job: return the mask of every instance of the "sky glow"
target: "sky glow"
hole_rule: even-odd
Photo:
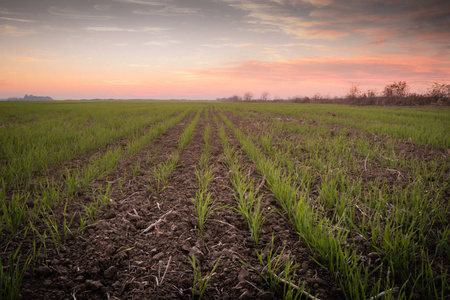
[[[257,97],[263,92],[270,92],[270,98],[284,98],[296,96],[311,96],[318,93],[324,96],[344,96],[354,82],[364,91],[371,89],[381,92],[385,85],[401,80],[408,82],[413,92],[424,93],[432,82],[450,83],[450,1],[401,1],[377,0],[373,1],[315,0],[173,0],[160,1],[140,0],[73,0],[63,1],[41,0],[2,0],[0,6],[0,98],[21,97],[25,94],[47,95],[57,99],[115,98],[130,99],[212,99],[251,92]]]

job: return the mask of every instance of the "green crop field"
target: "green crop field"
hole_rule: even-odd
[[[450,167],[450,109],[362,107],[322,104],[266,103],[134,102],[58,102],[0,102],[0,299],[340,299],[450,299]]]

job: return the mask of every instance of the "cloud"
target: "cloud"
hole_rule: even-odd
[[[4,79],[0,79],[0,86],[3,85],[11,85],[11,84],[8,80]]]
[[[137,85],[141,85],[143,84],[139,81],[129,80],[105,80],[103,81],[106,85],[119,86],[124,86]]]
[[[27,23],[33,23],[36,21],[32,20],[24,19],[14,18],[4,17],[0,17],[0,19],[5,20],[18,22]]]
[[[308,4],[317,7],[322,7],[327,6],[333,3],[333,0],[271,0],[271,1],[279,4],[280,5],[291,5]]]
[[[221,44],[202,44],[203,47],[216,48],[247,48],[258,47],[262,46],[261,44],[253,43],[223,43]]]
[[[168,3],[167,1],[155,1],[133,0],[114,0],[117,2],[131,4],[136,4],[145,6],[148,9],[137,9],[133,11],[134,14],[139,15],[156,15],[169,16],[190,15],[196,15],[200,14],[200,9],[191,7],[184,7],[176,5],[172,3]]]
[[[17,56],[13,57],[9,57],[9,58],[11,61],[22,62],[34,62],[38,61],[37,59],[30,57],[22,57]]]
[[[326,83],[331,81],[338,82],[344,85],[353,82],[359,82],[383,86],[389,82],[401,80],[416,82],[440,82],[450,78],[450,64],[442,64],[442,58],[429,57],[417,55],[393,54],[384,57],[378,56],[338,57],[311,57],[292,60],[269,62],[253,60],[237,63],[229,63],[217,68],[186,70],[200,77],[209,78],[221,78],[221,80],[257,80],[261,82],[291,82],[292,84],[306,82]]]
[[[427,48],[432,49],[436,45],[443,47],[448,43],[448,32],[450,32],[450,6],[447,0],[438,0],[427,3],[419,0],[403,1],[387,1],[383,0],[371,1],[358,1],[350,2],[342,0],[268,0],[264,1],[250,0],[222,0],[231,7],[246,13],[245,19],[247,24],[239,29],[261,33],[272,32],[280,32],[298,39],[338,40],[353,41],[362,36],[364,39],[357,41],[366,45],[380,45],[388,42],[395,42],[401,40],[411,43],[419,41],[429,44]]]
[[[277,47],[275,48],[281,47],[279,48],[296,47],[302,47],[309,48],[322,49],[327,48],[323,45],[318,44],[302,43],[290,43],[286,44],[283,44],[273,45],[270,47]]]
[[[253,43],[243,43],[241,44],[235,44],[234,47],[241,48],[250,48],[257,47],[261,46],[261,44]]]
[[[165,47],[177,44],[181,43],[179,42],[181,41],[173,40],[168,40],[164,41],[152,41],[144,43],[144,45],[149,46],[154,46]]]
[[[334,40],[339,39],[343,37],[348,36],[347,32],[326,21],[307,20],[307,8],[303,12],[303,7],[294,7],[306,3],[303,1],[276,1],[277,5],[273,2],[268,4],[266,3],[238,0],[224,0],[232,7],[247,12],[250,19],[247,23],[254,26],[253,30],[260,32],[268,32],[272,31],[279,32],[301,39],[311,39]],[[309,3],[315,1],[306,1]]]
[[[169,30],[169,28],[153,27],[148,27],[130,28],[116,27],[100,26],[94,27],[96,26],[93,26],[89,27],[84,27],[83,29],[88,31],[99,32],[144,32],[157,33]]]
[[[111,16],[101,15],[96,15],[86,14],[77,10],[70,8],[59,8],[55,6],[51,6],[48,11],[52,15],[58,16],[66,18],[84,20],[108,20],[113,18]]]
[[[152,65],[144,64],[128,64],[129,67],[138,68],[147,68],[151,66]]]
[[[112,6],[110,5],[94,5],[94,9],[100,11],[109,11]]]
[[[145,5],[154,5],[159,4],[159,2],[153,1],[137,0],[114,0],[115,2],[124,3],[138,4]]]
[[[299,31],[304,39],[312,39],[333,40],[337,40],[341,38],[349,36],[349,33],[346,32],[341,30],[326,29],[322,29],[318,28],[319,29],[305,29],[299,30]]]
[[[22,36],[31,35],[36,33],[36,30],[32,28],[20,28],[15,26],[5,25],[0,25],[0,35],[7,36]]]
[[[369,39],[370,40],[369,45],[373,45],[382,44],[386,43],[389,39],[393,39],[399,35],[399,30],[398,28],[390,27],[355,27],[351,30],[355,33],[357,33]]]
[[[169,5],[165,4],[154,4],[154,5],[153,9],[144,9],[146,10],[140,9],[134,10],[133,13],[137,15],[156,15],[168,16],[191,15],[196,15],[200,14],[200,10],[195,8],[179,7]]]
[[[31,57],[17,56],[12,56],[8,58],[12,61],[25,63],[34,62],[53,62],[55,61],[44,59],[40,59]]]
[[[308,3],[314,6],[318,7],[322,7],[327,6],[333,3],[333,1],[331,0],[305,0],[300,2]]]
[[[356,2],[350,6],[342,1],[337,1],[328,7],[313,10],[309,13],[309,17],[316,22],[322,20],[327,23],[329,28],[334,27],[352,34],[355,33],[361,35],[367,39],[369,45],[379,45],[391,41],[395,42],[398,40],[413,43],[420,41],[428,43],[443,44],[448,43],[448,33],[450,30],[450,20],[448,16],[450,13],[450,6],[447,1],[439,0],[428,3],[416,0],[408,1],[389,1],[379,0],[374,2],[366,1]]]

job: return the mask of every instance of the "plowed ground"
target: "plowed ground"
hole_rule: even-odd
[[[99,214],[95,222],[81,235],[68,236],[59,254],[49,245],[46,257],[42,255],[34,268],[26,273],[21,292],[23,299],[192,299],[194,273],[188,257],[194,254],[200,263],[203,275],[208,274],[220,258],[218,265],[207,287],[202,299],[280,299],[280,294],[272,292],[267,285],[256,272],[241,262],[245,262],[260,269],[253,242],[247,225],[240,214],[230,207],[236,205],[228,170],[223,163],[224,158],[223,149],[218,136],[216,124],[210,120],[212,152],[211,160],[215,177],[208,187],[216,200],[216,207],[229,206],[215,211],[206,222],[203,234],[199,235],[197,229],[198,225],[194,210],[194,199],[198,184],[195,173],[204,144],[202,136],[206,120],[200,120],[190,145],[180,153],[179,165],[171,175],[168,187],[158,196],[144,185],[150,185],[154,164],[165,161],[176,148],[179,138],[189,120],[185,119],[129,160],[123,161],[114,173],[96,183],[103,186],[112,181],[112,200]],[[275,212],[268,216],[261,234],[261,245],[268,245],[274,236],[274,248],[294,259],[294,264],[298,266],[296,277],[306,284],[311,293],[323,299],[342,299],[339,288],[328,272],[312,261],[312,254],[284,217]],[[258,186],[262,179],[251,162],[241,154],[241,162]],[[263,198],[267,212],[279,209],[274,198],[269,191],[262,187]],[[93,197],[87,192],[80,192],[72,202],[89,203]],[[154,229],[144,234],[145,228],[170,212]],[[81,207],[72,203],[65,214],[71,215]],[[140,161],[140,172],[133,177],[132,167]],[[53,213],[54,217],[63,215],[63,207],[56,207]],[[239,150],[239,144],[228,131],[232,146]],[[75,232],[78,225],[75,220],[73,226]],[[122,182],[122,192],[118,182]],[[148,164],[149,154],[152,159]]]

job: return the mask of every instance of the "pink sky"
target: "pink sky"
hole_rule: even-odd
[[[330,96],[344,96],[353,82],[360,85],[361,90],[374,89],[381,93],[385,85],[401,80],[409,83],[412,92],[424,93],[432,82],[450,83],[450,38],[450,5],[448,1],[356,1],[352,4],[339,0],[229,0],[216,1],[172,0],[165,1],[135,0],[87,0],[58,2],[25,0],[0,3],[0,98],[20,97],[26,94],[47,95],[57,99],[109,98],[212,99],[251,92],[257,96],[266,90],[273,97],[311,96],[317,93]]]

